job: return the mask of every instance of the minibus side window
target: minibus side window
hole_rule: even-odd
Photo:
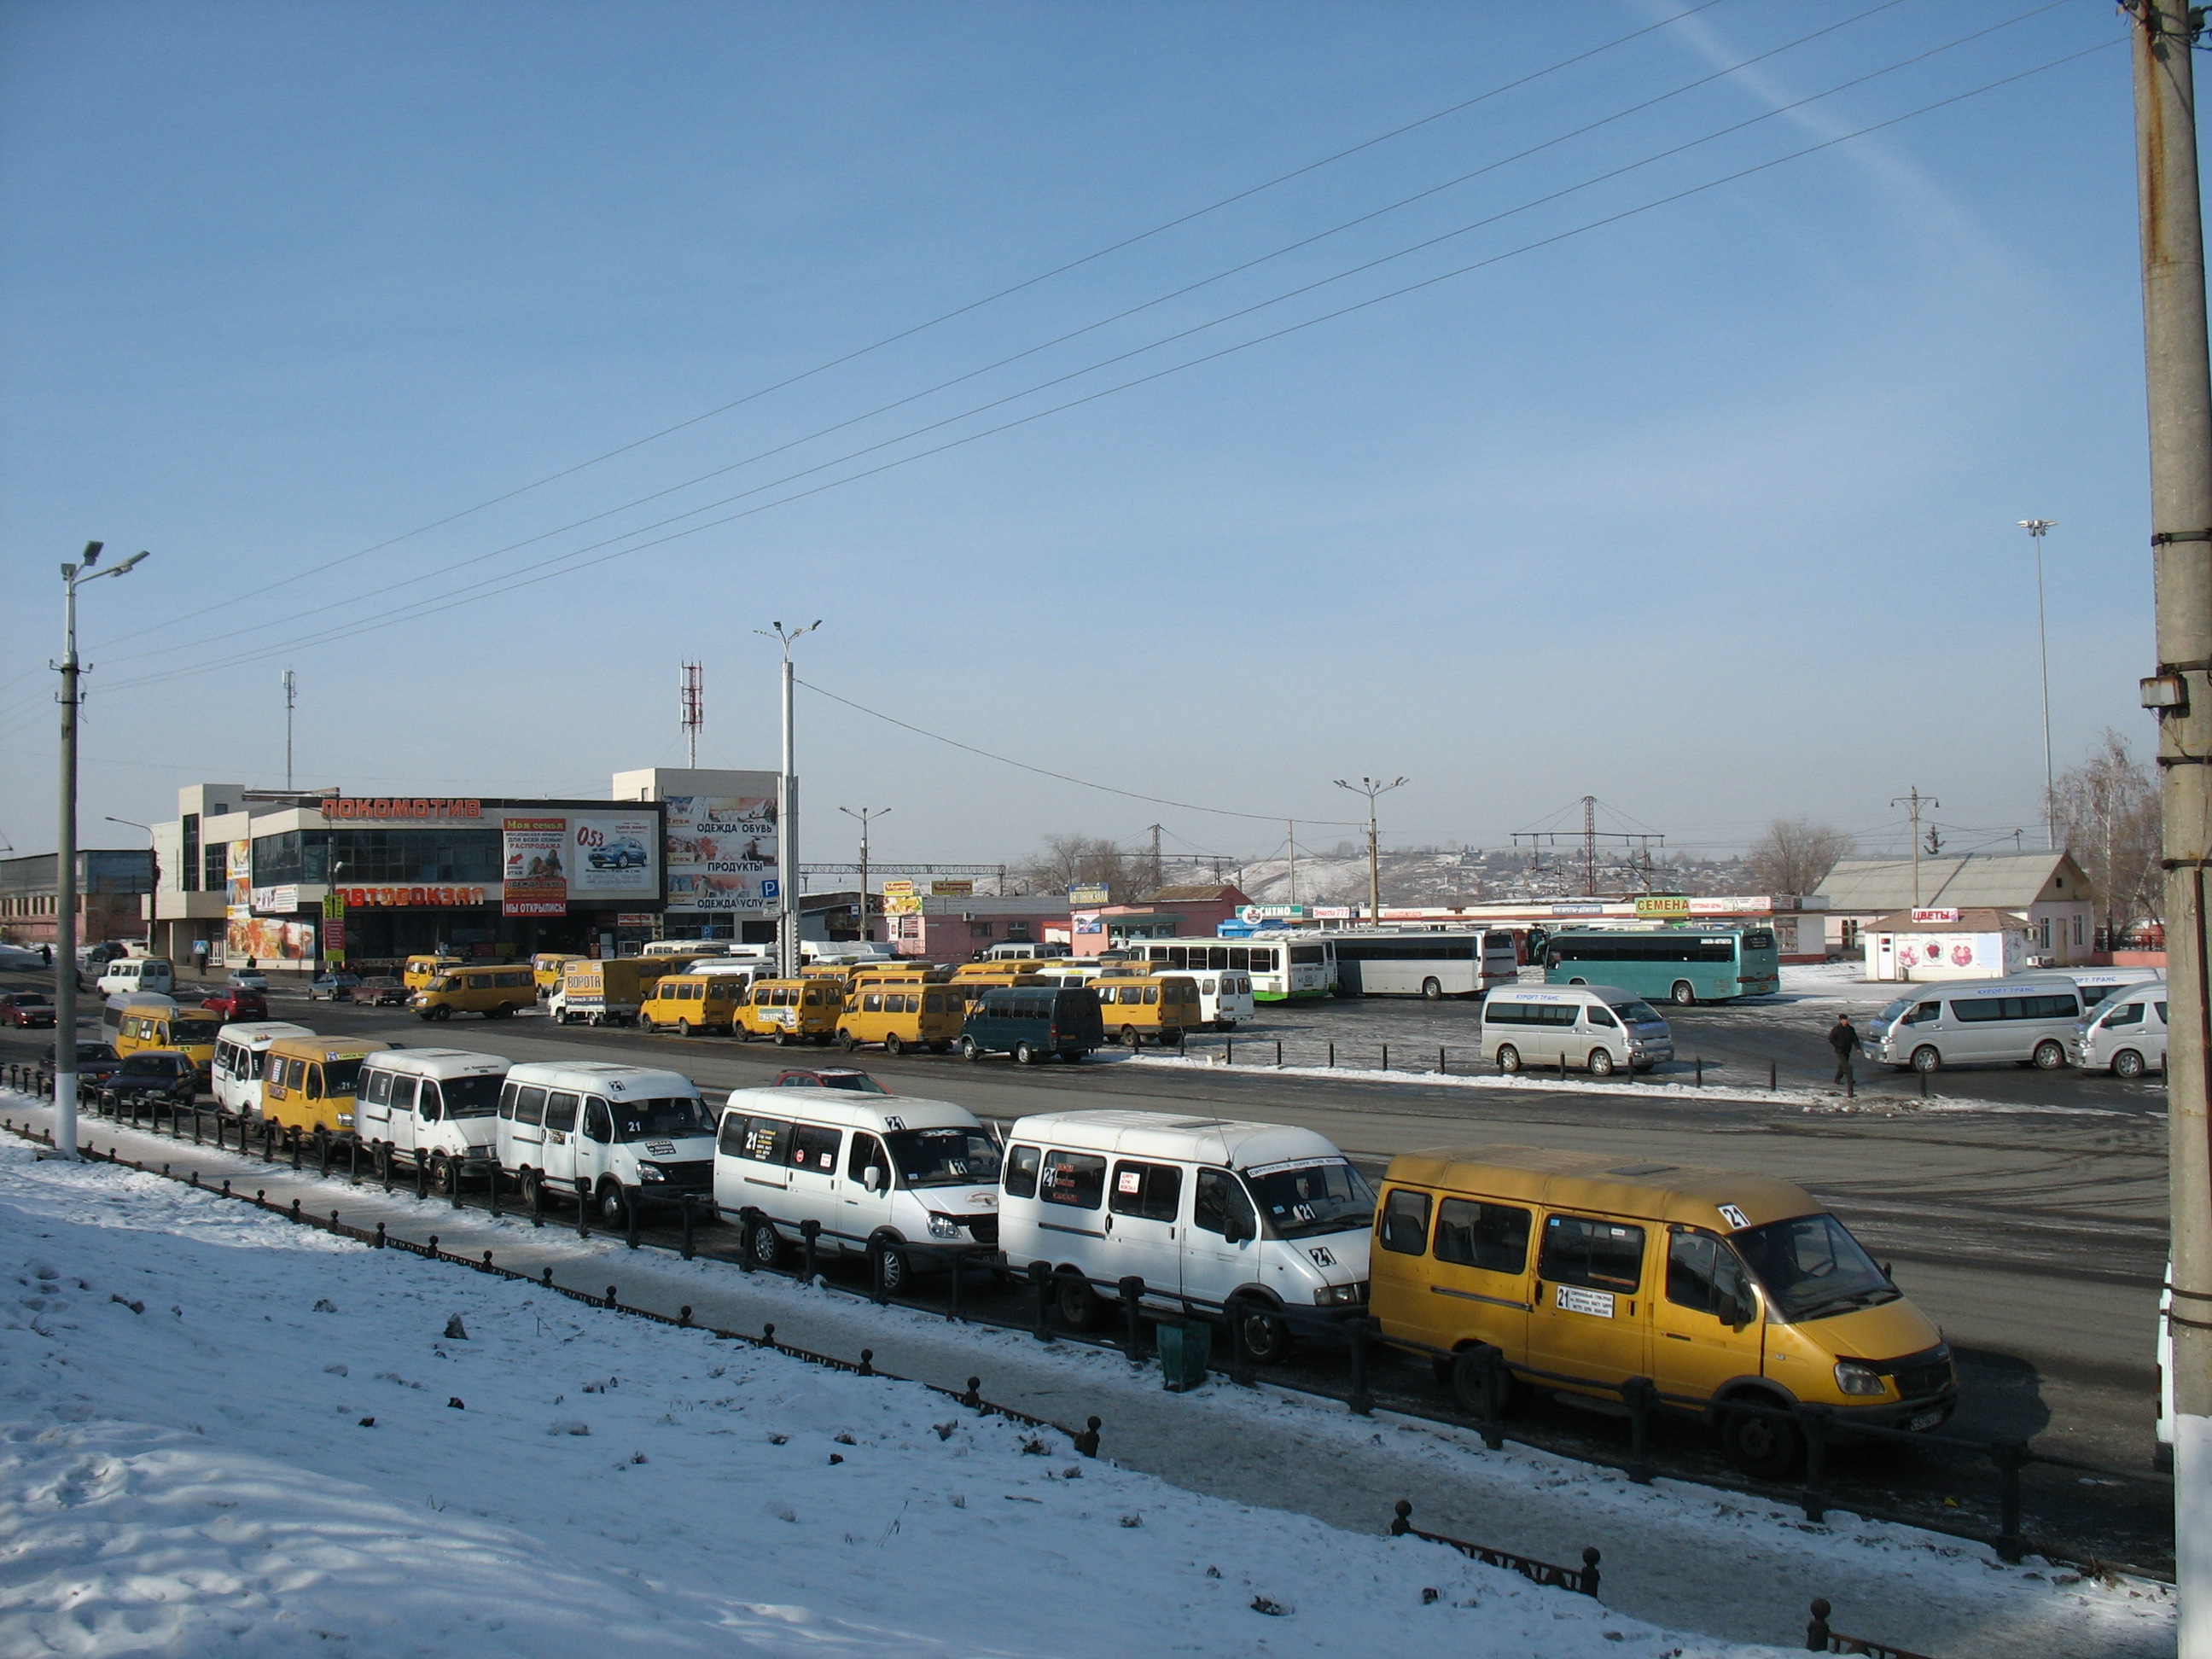
[[[1110,1206],[1115,1213],[1171,1223],[1176,1219],[1179,1209],[1182,1171],[1178,1166],[1121,1161],[1115,1165]]]
[[[793,1126],[790,1121],[754,1115],[747,1121],[741,1155],[752,1161],[780,1164],[786,1162],[786,1152],[792,1136]]]
[[[1039,1148],[1032,1146],[1017,1146],[1012,1149],[1006,1168],[1004,1184],[1008,1194],[1033,1199],[1036,1192],[1040,1157]]]
[[[311,1099],[320,1099],[324,1093],[324,1069],[319,1064],[307,1067],[306,1077],[306,1096]]]
[[[425,1123],[441,1121],[442,1115],[442,1099],[440,1087],[435,1081],[425,1079],[418,1081],[416,1109],[417,1116]],[[398,1101],[395,1094],[395,1107]]]
[[[1225,1236],[1228,1221],[1234,1217],[1242,1220],[1243,1236],[1248,1238],[1257,1236],[1257,1217],[1249,1196],[1231,1173],[1216,1169],[1201,1169],[1198,1173],[1194,1188],[1193,1223],[1196,1228]]]
[[[284,1062],[284,1085],[289,1091],[298,1091],[304,1088],[307,1077],[307,1062],[300,1059],[291,1059]]]
[[[515,1121],[519,1124],[532,1126],[543,1126],[547,1091],[540,1086],[523,1085],[519,1091],[514,1115]]]
[[[2144,1005],[2138,1003],[2130,1003],[2115,1007],[2106,1018],[2103,1023],[2106,1028],[2140,1024],[2143,1019]]]
[[[731,1157],[744,1156],[746,1119],[743,1114],[733,1110],[726,1112],[722,1117],[718,1135],[717,1150],[720,1154]]]
[[[1426,1252],[1431,1200],[1428,1194],[1400,1189],[1389,1193],[1382,1211],[1382,1242],[1385,1249],[1395,1253],[1419,1255]]]
[[[1098,1209],[1103,1195],[1107,1160],[1097,1155],[1054,1151],[1047,1153],[1042,1168],[1042,1197],[1046,1202],[1091,1210]]]
[[[1516,1276],[1525,1271],[1533,1212],[1524,1208],[1457,1199],[1444,1199],[1438,1207],[1433,1250],[1437,1260]]]
[[[1732,1302],[1738,1310],[1752,1306],[1741,1267],[1733,1251],[1710,1235],[1678,1231],[1671,1237],[1667,1269],[1666,1293],[1668,1302],[1695,1311],[1719,1315],[1724,1304]]]
[[[503,1084],[501,1091],[497,1115],[512,1121],[515,1114],[515,1104],[519,1086],[510,1081]]]
[[[574,1129],[580,1101],[580,1094],[570,1091],[551,1091],[547,1095],[544,1127],[550,1132],[569,1133]]]
[[[362,1104],[370,1106],[385,1106],[389,1105],[392,1078],[391,1073],[380,1070],[369,1070],[367,1074],[367,1080],[361,1097]]]
[[[793,1167],[827,1174],[835,1174],[837,1155],[842,1139],[842,1130],[801,1123],[794,1127],[791,1141],[791,1164]]]
[[[606,1102],[599,1097],[590,1097],[585,1103],[583,1133],[586,1139],[602,1144],[611,1143],[614,1137],[612,1121]]]
[[[1583,1017],[1592,1027],[1618,1028],[1619,1022],[1609,1008],[1601,1006],[1589,1006],[1583,1009]]]
[[[1941,1005],[1936,1001],[1920,1003],[1899,1022],[1903,1024],[1917,1024],[1936,1021],[1940,1017]]]
[[[1638,1290],[1644,1237],[1642,1227],[1576,1216],[1553,1215],[1547,1218],[1539,1265],[1540,1278],[1632,1295]]]
[[[871,993],[863,996],[861,1003],[862,1012],[878,1012],[883,1011],[884,998],[880,994]]]

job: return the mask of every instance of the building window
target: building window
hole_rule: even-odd
[[[226,843],[209,843],[204,849],[204,871],[203,890],[220,892],[226,890],[228,881],[228,847]]]
[[[2077,915],[2072,918],[2072,945],[2077,948],[2081,947],[2085,941],[2085,928],[2086,920],[2083,916]]]
[[[975,921],[969,924],[969,931],[971,938],[977,939],[988,939],[993,937],[994,927],[990,921]]]
[[[254,886],[295,883],[328,883],[335,874],[348,884],[416,883],[490,883],[501,879],[501,831],[437,827],[417,830],[380,829],[291,831],[255,838],[252,854]]]
[[[2051,945],[2051,919],[2046,916],[2040,919],[2038,927],[2039,949],[2048,951]]]
[[[201,871],[200,834],[201,817],[197,814],[184,814],[181,820],[182,853],[179,878],[180,888],[185,890],[198,890]]]

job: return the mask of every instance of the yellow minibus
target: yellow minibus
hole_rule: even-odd
[[[562,984],[565,965],[568,962],[586,959],[578,952],[540,952],[532,956],[531,963],[532,976],[535,993],[541,1000],[548,996]]]
[[[351,1134],[356,1130],[356,1094],[362,1062],[368,1054],[392,1046],[380,1040],[311,1036],[283,1038],[270,1044],[264,1058],[262,1109],[263,1121],[305,1134],[320,1129],[331,1134]]]
[[[639,1024],[646,1031],[665,1031],[694,1036],[707,1030],[731,1030],[738,1011],[745,1002],[748,984],[743,974],[680,973],[663,976],[652,986],[651,994],[640,1004]]]
[[[744,1000],[734,1012],[733,1031],[742,1040],[750,1041],[757,1036],[770,1037],[785,1045],[805,1042],[826,1044],[834,1035],[843,1002],[837,984],[817,976],[811,979],[769,979],[753,981]]]
[[[1164,1046],[1177,1046],[1187,1031],[1203,1027],[1199,992],[1195,981],[1183,975],[1101,975],[1090,985],[1098,1000],[1106,1037],[1135,1049],[1148,1041]]]
[[[102,1018],[112,1031],[112,1042],[118,1057],[143,1049],[173,1050],[185,1054],[192,1061],[204,1085],[210,1079],[218,1035],[224,1022],[220,1015],[208,1009],[181,1006],[167,997],[140,993],[130,999],[112,999]]]
[[[536,1000],[533,970],[520,965],[445,968],[410,998],[410,1005],[423,1021],[450,1019],[455,1012],[480,1013],[488,1018],[507,1018]]]
[[[879,1043],[888,1054],[897,1054],[912,1047],[926,1047],[934,1053],[948,1053],[961,1032],[968,1008],[967,994],[957,986],[928,981],[919,973],[908,975],[867,975],[848,993],[836,1026],[837,1046],[848,1051],[861,1044]]]
[[[402,976],[403,983],[410,992],[419,991],[426,988],[438,974],[447,969],[466,965],[464,958],[446,955],[417,952],[405,958]]]

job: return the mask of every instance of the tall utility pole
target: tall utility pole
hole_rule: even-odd
[[[1921,902],[1921,842],[1920,825],[1921,814],[1923,807],[1941,807],[1941,800],[1919,795],[1916,784],[1905,798],[1893,798],[1890,805],[1908,805],[1911,827],[1913,908],[1919,908]]]
[[[798,787],[794,771],[793,664],[790,650],[794,641],[822,626],[819,619],[802,628],[788,629],[779,621],[772,623],[772,630],[753,630],[763,636],[776,640],[781,647],[781,764],[778,791],[778,970],[780,977],[795,977],[800,964],[799,877]]]
[[[1370,927],[1380,927],[1379,847],[1376,803],[1379,795],[1403,786],[1407,781],[1403,775],[1386,783],[1363,776],[1357,786],[1345,780],[1334,780],[1337,787],[1364,795],[1368,802],[1368,850],[1370,867],[1370,896],[1369,920]]]
[[[2051,850],[2057,851],[2055,823],[2055,781],[2052,761],[2043,552],[2045,534],[2057,524],[2055,520],[2038,519],[2017,521],[2031,535],[2035,552],[2039,659],[2041,683],[2044,757],[2045,764],[2045,814],[2047,845]]]
[[[1162,842],[1163,826],[1156,822],[1149,827],[1151,839],[1150,848],[1150,881],[1152,892],[1157,893],[1164,883]]]
[[[1585,894],[1594,898],[1597,892],[1595,869],[1596,833],[1595,826],[1595,796],[1586,795],[1582,799],[1584,849],[1585,877]]]
[[[2212,1011],[2207,1008],[2206,864],[2212,856],[2212,369],[2208,368],[2206,298],[2191,61],[2195,29],[2187,0],[2124,0],[2133,18],[2133,78],[2137,142],[2158,671],[2142,682],[2142,702],[2158,711],[2168,961],[2168,1062],[2171,1334],[2179,1659],[2212,1659]]]
[[[872,941],[872,927],[869,905],[870,824],[872,818],[887,814],[890,808],[871,809],[867,808],[855,809],[841,806],[840,811],[858,819],[860,823],[859,871],[860,920],[864,941]]]
[[[288,666],[283,675],[283,684],[285,699],[285,787],[288,792],[294,788],[294,729],[296,699],[296,682],[295,671]]]
[[[1297,902],[1297,853],[1295,839],[1295,822],[1286,820],[1286,842],[1288,857],[1289,895],[1288,902],[1294,908]]]
[[[76,820],[77,799],[77,737],[81,671],[76,646],[76,595],[81,582],[125,574],[149,556],[143,550],[106,569],[94,571],[105,544],[88,542],[79,562],[59,566],[64,586],[64,648],[61,661],[59,803],[56,859],[57,891],[54,970],[56,1016],[53,1147],[60,1156],[74,1158],[77,1152],[76,994],[77,902]]]
[[[699,733],[703,725],[703,665],[686,660],[683,665],[680,697],[681,725],[688,740],[689,768],[697,769]]]

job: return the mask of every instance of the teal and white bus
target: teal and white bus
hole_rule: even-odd
[[[1233,970],[1249,974],[1253,1000],[1259,1003],[1307,1000],[1331,995],[1338,985],[1335,946],[1332,940],[1277,933],[1231,940],[1131,941],[1104,955],[1126,963],[1146,963],[1154,973]]]
[[[1553,934],[1543,946],[1546,983],[1607,985],[1681,1006],[1772,994],[1779,989],[1778,952],[1771,928],[1723,928],[1668,927],[1650,929],[1577,929]]]

